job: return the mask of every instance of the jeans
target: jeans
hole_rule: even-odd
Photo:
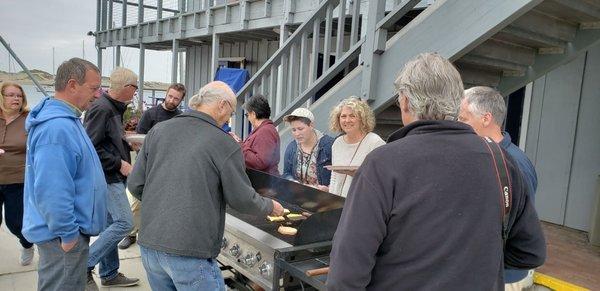
[[[0,225],[2,221],[2,206],[4,204],[6,224],[11,233],[13,233],[18,239],[23,248],[30,248],[34,245],[23,236],[21,231],[23,218],[23,199],[24,183],[18,183],[16,184],[12,184],[0,185]]]
[[[102,279],[110,280],[114,278],[118,275],[118,270],[120,265],[117,246],[120,241],[133,229],[133,218],[125,191],[125,183],[116,183],[108,184],[107,199],[108,221],[108,227],[102,232],[90,247],[88,263],[87,262],[88,270],[92,270],[96,264],[100,263],[100,270],[99,274]]]
[[[58,238],[42,243],[37,244],[39,254],[38,277],[38,290],[51,291],[74,290],[84,290],[87,281],[86,270],[86,264],[89,248],[89,237],[80,234],[77,242],[73,248],[67,252],[62,249],[60,239]]]
[[[164,291],[169,290],[188,291],[186,290],[203,291],[225,290],[225,284],[219,267],[215,259],[203,259],[192,257],[180,256],[167,253],[140,246],[142,261],[152,290],[159,290]]]

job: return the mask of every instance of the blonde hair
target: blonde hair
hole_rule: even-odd
[[[18,84],[14,82],[6,81],[4,82],[3,82],[0,88],[0,108],[3,112],[4,111],[8,110],[4,107],[4,103],[5,99],[4,96],[4,92],[6,88],[12,86],[18,88],[21,92],[23,96],[22,106],[21,104],[20,112],[28,112],[29,110],[27,103],[27,100],[26,95],[22,87]]]
[[[373,112],[369,105],[366,102],[355,96],[352,96],[348,98],[341,101],[338,105],[334,107],[330,114],[330,130],[335,133],[344,133],[341,127],[339,120],[341,112],[344,107],[350,107],[359,119],[361,124],[360,129],[366,133],[372,132],[375,127],[375,117]]]
[[[134,72],[129,69],[121,67],[116,67],[112,72],[110,76],[110,89],[114,91],[118,92],[123,89],[127,85],[137,85],[138,77]]]

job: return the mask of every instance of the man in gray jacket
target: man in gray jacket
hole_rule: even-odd
[[[215,81],[204,86],[189,102],[190,111],[158,124],[152,128],[146,137],[133,170],[128,180],[128,188],[133,195],[142,201],[143,207],[138,243],[140,247],[144,267],[153,290],[179,290],[183,289],[206,290],[225,290],[223,279],[215,259],[219,253],[224,229],[226,204],[241,212],[259,215],[283,215],[283,207],[276,201],[260,196],[252,187],[246,174],[240,146],[221,128],[234,112],[237,103],[234,92],[223,82]]]

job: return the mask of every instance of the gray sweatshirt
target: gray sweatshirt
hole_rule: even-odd
[[[138,243],[144,247],[172,254],[202,258],[215,258],[219,253],[224,228],[226,204],[240,212],[258,215],[267,215],[272,212],[273,206],[271,200],[260,196],[252,187],[246,173],[240,146],[229,136],[217,126],[215,120],[208,115],[197,111],[190,111],[158,124],[151,129],[145,140],[127,184],[131,194],[142,201],[141,224]]]

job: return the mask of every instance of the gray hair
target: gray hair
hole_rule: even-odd
[[[100,71],[97,66],[90,62],[86,60],[78,58],[71,58],[60,65],[57,70],[54,82],[55,91],[64,91],[66,87],[69,80],[72,79],[76,80],[79,85],[83,84],[85,81],[86,72],[89,70],[92,70],[100,74]]]
[[[502,126],[506,113],[506,104],[504,99],[500,93],[493,88],[482,86],[478,86],[465,90],[464,95],[465,100],[469,107],[469,109],[473,114],[481,116],[488,112],[493,116],[494,121],[497,125]]]
[[[138,81],[138,77],[132,70],[122,67],[116,67],[112,72],[110,76],[110,89],[118,92],[128,85],[137,85]]]
[[[193,95],[190,99],[188,103],[189,107],[194,109],[201,105],[207,104],[222,100],[228,100],[236,97],[229,97],[231,96],[235,96],[235,94],[227,84],[221,81],[213,81],[204,86],[199,90],[198,94]]]
[[[410,110],[418,120],[456,120],[460,107],[460,103],[463,96],[464,87],[459,73],[453,65],[446,59],[436,53],[424,53],[407,62],[394,83],[396,90],[400,96],[404,95],[408,100]]]

